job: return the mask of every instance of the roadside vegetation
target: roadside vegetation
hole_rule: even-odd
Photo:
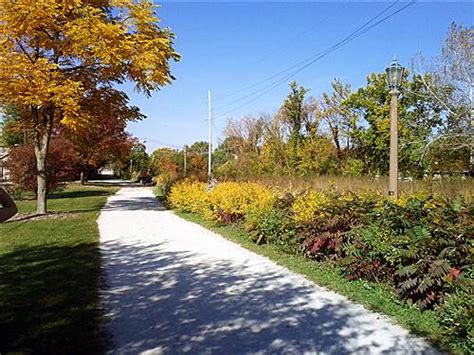
[[[34,200],[18,201],[19,214],[14,221],[0,224],[0,353],[96,353],[104,351],[107,344],[107,337],[103,328],[104,320],[99,301],[100,266],[99,235],[96,221],[100,210],[109,195],[113,194],[117,189],[111,187],[83,186],[73,184],[67,186],[63,191],[52,194],[50,201],[50,215],[34,218],[36,207]]]
[[[474,206],[461,198],[453,199],[439,198],[423,193],[403,196],[395,201],[376,193],[342,193],[333,189],[317,190],[277,189],[250,182],[224,182],[209,190],[205,183],[185,181],[173,185],[166,199],[171,206],[186,213],[191,213],[190,218],[215,227],[247,246],[252,243],[260,246],[252,248],[303,274],[372,308],[390,315],[409,328],[456,353],[470,353],[474,350],[473,301],[473,275],[472,242],[474,238]]]

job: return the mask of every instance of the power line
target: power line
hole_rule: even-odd
[[[214,102],[223,100],[226,98],[234,96],[242,92],[260,85],[272,79],[276,76],[282,73],[281,72],[267,78],[250,85],[237,90],[233,92],[213,99]],[[305,34],[311,32],[316,26],[320,26],[325,23],[331,16],[327,15],[323,21],[316,22],[316,24],[312,26],[308,29],[293,36],[293,40],[300,37]],[[349,3],[342,3],[341,10],[346,7]],[[260,58],[268,57],[268,54]],[[273,54],[277,51],[272,51]],[[216,108],[219,109],[220,105]]]
[[[334,45],[323,50],[287,68],[276,73],[271,76],[256,83],[247,87],[247,89],[251,88],[258,86],[263,83],[267,82],[284,74],[299,66],[303,65],[315,57],[324,53],[333,47],[349,39],[367,26],[392,8],[397,5],[400,0],[396,0],[385,8],[356,29],[343,39]],[[253,93],[248,94],[242,98],[233,101],[227,104],[221,105],[216,108],[217,109],[228,106],[241,101],[247,97],[252,95],[256,92],[251,92]],[[245,91],[246,89],[242,89],[241,91]],[[255,91],[259,92],[259,89]]]
[[[155,143],[163,147],[167,147],[175,149],[181,149],[183,148],[172,144],[166,143],[162,141],[153,138],[145,137],[138,137],[139,139],[144,140],[147,142],[150,142]]]
[[[235,108],[231,109],[220,115],[221,117],[226,115],[249,104],[272,90],[283,83],[296,74],[300,72],[326,56],[348,43],[354,40],[369,31],[369,30],[399,13],[415,3],[417,1],[413,1],[386,16],[372,24],[369,24],[393,7],[399,0],[394,3],[372,18],[363,25],[339,42],[323,51],[289,68],[291,69],[300,66],[299,68],[261,89],[255,91],[227,105],[221,107],[225,107],[233,105],[235,103],[242,101],[251,96],[257,95],[250,100]],[[273,76],[274,77],[278,76],[282,73],[290,71],[288,69]],[[264,90],[261,94],[257,94],[263,89]]]

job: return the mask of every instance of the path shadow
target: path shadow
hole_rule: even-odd
[[[128,187],[133,188],[144,187],[144,185],[143,185],[138,182],[134,182],[126,180],[115,179],[112,179],[108,180],[90,180],[84,184],[86,185],[84,186],[94,186],[109,187],[113,186],[120,187]]]
[[[107,347],[108,339],[103,322],[103,314],[98,296],[98,291],[100,276],[100,255],[97,244],[81,244],[71,247],[23,247],[0,257],[0,353],[55,353],[59,354],[100,353]]]
[[[160,200],[153,196],[144,196],[132,198],[128,196],[124,196],[123,199],[117,199],[109,200],[102,210],[105,211],[140,211],[138,210],[147,211],[162,211],[167,210],[166,206]]]
[[[431,352],[429,348],[425,349],[401,337],[392,337],[391,342],[395,346],[387,348],[384,340],[374,337],[374,330],[343,303],[324,295],[319,298],[319,308],[307,306],[314,290],[308,286],[300,286],[283,277],[279,272],[268,271],[255,273],[254,269],[236,265],[224,260],[212,263],[206,260],[198,261],[193,253],[165,250],[161,244],[148,245],[126,245],[115,242],[108,242],[101,245],[107,267],[105,271],[106,287],[102,293],[109,319],[111,332],[114,336],[114,353],[138,353],[146,350],[167,354],[212,354],[283,353],[287,354],[314,353],[346,354],[389,353],[418,354]],[[370,338],[370,342],[359,342],[365,338]]]

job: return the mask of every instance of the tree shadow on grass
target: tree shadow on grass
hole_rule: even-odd
[[[90,190],[76,190],[74,191],[64,191],[58,192],[54,194],[49,198],[52,199],[63,199],[78,198],[91,197],[106,196],[111,194],[110,191]]]
[[[0,256],[0,352],[69,353],[95,353],[105,351],[108,340],[102,323],[103,319],[98,294],[100,275],[100,254],[96,244],[81,244],[70,247],[49,246],[17,249],[16,251]]]
[[[113,337],[114,353],[136,353],[147,351],[169,354],[189,354],[305,353],[358,354],[377,353],[396,353],[411,354],[432,353],[433,349],[418,342],[402,331],[395,332],[385,323],[376,321],[377,317],[361,307],[353,306],[330,293],[321,293],[315,298],[314,288],[283,276],[280,272],[272,270],[256,270],[245,263],[238,264],[225,260],[209,262],[206,258],[189,252],[174,251],[164,248],[162,244],[124,244],[114,240],[101,244],[104,257],[106,286],[102,294]]]
[[[149,185],[144,185],[138,182],[134,182],[125,180],[115,179],[111,179],[113,180],[91,180],[86,183],[85,182],[85,186],[109,187],[121,187],[138,188],[142,188],[147,186]]]

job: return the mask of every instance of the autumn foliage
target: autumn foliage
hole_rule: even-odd
[[[73,144],[64,138],[54,138],[51,142],[47,158],[46,173],[47,171],[47,194],[50,195],[62,187],[66,181],[74,180],[77,176],[79,169],[80,158]],[[11,178],[15,191],[18,193],[25,191],[36,193],[37,189],[37,175],[36,160],[34,152],[34,148],[32,144],[26,144],[12,149],[10,155],[9,166]]]
[[[128,105],[128,98],[126,94],[117,90],[109,88],[104,90],[103,88],[92,91],[88,96],[84,98],[82,106],[83,112],[89,117],[88,124],[74,129],[70,127],[62,127],[64,134],[75,146],[79,154],[81,160],[80,164],[83,177],[88,170],[93,170],[103,165],[108,161],[112,161],[125,159],[134,143],[133,139],[126,131],[127,123],[131,121],[136,121],[144,118],[137,107]]]
[[[170,61],[180,59],[173,47],[173,35],[170,30],[160,28],[155,14],[156,6],[149,0],[114,0],[36,1],[22,0],[18,1],[0,0],[0,101],[0,105],[13,104],[18,108],[22,121],[28,124],[32,132],[38,177],[38,213],[46,213],[47,174],[46,169],[49,143],[52,134],[59,125],[79,134],[90,129],[97,130],[97,115],[118,115],[114,85],[128,81],[134,84],[137,90],[147,95],[162,86],[170,84],[173,78],[170,72]],[[101,101],[97,111],[92,109],[99,96]],[[128,120],[127,114],[121,111],[121,118]],[[128,105],[127,98],[123,104]]]

